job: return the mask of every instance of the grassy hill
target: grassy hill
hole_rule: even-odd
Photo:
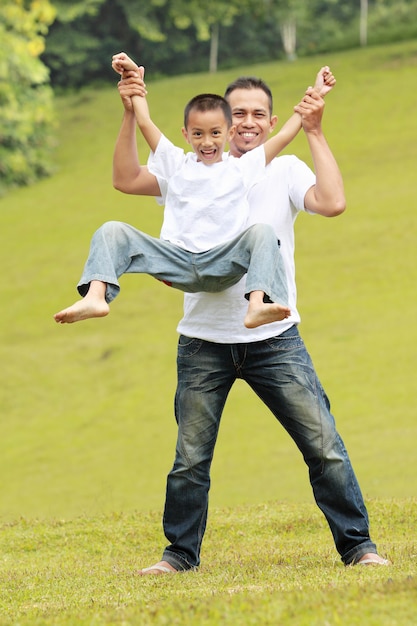
[[[111,157],[122,114],[115,84],[97,92],[87,90],[56,101],[60,123],[56,176],[30,188],[19,190],[0,200],[0,224],[3,294],[0,321],[2,366],[0,468],[2,478],[1,519],[8,521],[23,516],[68,518],[82,514],[91,516],[121,510],[161,510],[166,476],[172,462],[175,436],[172,402],[175,385],[176,324],[181,315],[182,297],[148,277],[126,277],[109,318],[60,327],[51,319],[54,312],[72,302],[93,231],[106,219],[121,219],[157,235],[162,213],[153,199],[127,197],[113,190],[111,183]],[[415,255],[416,207],[414,188],[417,147],[414,119],[417,41],[285,63],[274,63],[210,75],[182,76],[153,82],[151,67],[147,77],[150,104],[156,120],[174,141],[181,141],[182,108],[186,100],[197,91],[222,91],[226,83],[240,73],[260,75],[270,83],[275,96],[275,109],[283,122],[321,64],[330,64],[339,82],[328,98],[324,126],[345,177],[348,212],[334,220],[303,216],[297,222],[297,262],[301,329],[332,403],[338,426],[347,444],[365,494],[371,498],[403,498],[415,496],[417,461],[414,449],[417,430],[414,403],[416,359],[416,270]],[[290,502],[312,502],[305,467],[292,443],[245,384],[234,386],[224,416],[213,472],[212,504],[218,507],[279,499]],[[305,139],[301,134],[289,149],[309,161]]]

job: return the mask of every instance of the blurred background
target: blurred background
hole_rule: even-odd
[[[78,298],[75,290],[94,230],[108,219],[121,219],[157,236],[162,220],[161,209],[152,198],[128,197],[113,190],[111,180],[112,151],[123,114],[110,57],[121,49],[145,65],[152,116],[174,143],[181,144],[182,109],[187,100],[200,91],[221,92],[239,74],[257,74],[271,85],[280,121],[285,120],[321,65],[330,64],[338,83],[326,100],[324,130],[344,174],[348,211],[334,221],[301,215],[296,225],[297,280],[303,333],[367,498],[414,498],[417,474],[415,405],[417,278],[415,250],[416,223],[415,174],[417,159],[416,126],[417,0],[360,2],[322,1],[183,1],[179,0],[51,2],[0,1],[0,249],[2,296],[0,310],[0,520],[8,521],[22,517],[67,517],[121,510],[162,510],[166,475],[173,462],[176,432],[172,403],[175,390],[176,325],[182,314],[182,296],[146,276],[124,276],[121,291],[108,318],[64,326],[55,325],[52,315]],[[213,467],[212,504],[220,506],[275,500],[312,501],[305,464],[287,435],[244,383],[236,382],[226,406]],[[303,133],[287,149],[312,165]],[[138,142],[142,161],[148,154]]]

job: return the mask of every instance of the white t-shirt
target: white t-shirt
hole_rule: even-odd
[[[248,195],[250,210],[248,225],[259,223],[271,224],[281,244],[280,249],[286,269],[291,317],[283,321],[266,324],[254,329],[247,329],[243,322],[247,309],[247,301],[244,297],[245,287],[245,277],[236,285],[222,292],[216,293],[206,293],[184,294],[184,315],[177,328],[178,332],[189,337],[198,338],[217,343],[245,343],[263,340],[280,334],[295,323],[299,323],[300,319],[296,306],[294,222],[299,212],[305,210],[304,203],[305,195],[309,188],[315,184],[315,175],[307,165],[296,157],[291,155],[284,155],[276,158],[265,168],[266,176],[261,182],[252,187]]]
[[[221,162],[210,165],[197,161],[196,155],[192,152],[185,153],[182,149],[173,145],[166,137],[162,135],[155,152],[151,152],[148,161],[148,169],[159,179],[162,196],[162,202],[165,206],[161,238],[192,252],[203,252],[230,240],[239,234],[248,226],[249,208],[247,197],[248,190],[266,175],[265,152],[262,146],[239,158],[234,157],[225,152]],[[167,185],[161,184],[161,179],[166,181]]]

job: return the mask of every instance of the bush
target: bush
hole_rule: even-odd
[[[16,2],[0,7],[0,195],[4,195],[8,188],[32,183],[53,171],[51,151],[54,145],[55,122],[54,118],[53,93],[49,85],[49,73],[38,57],[43,48],[43,39],[40,33],[45,26],[36,24],[37,16],[31,15]],[[50,5],[44,3],[43,7]]]

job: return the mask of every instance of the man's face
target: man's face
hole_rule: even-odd
[[[236,89],[228,95],[228,101],[232,109],[233,123],[236,128],[235,133],[229,143],[231,155],[238,157],[264,143],[268,138],[269,133],[273,130],[277,122],[277,116],[270,116],[269,101],[267,94],[261,89]]]

